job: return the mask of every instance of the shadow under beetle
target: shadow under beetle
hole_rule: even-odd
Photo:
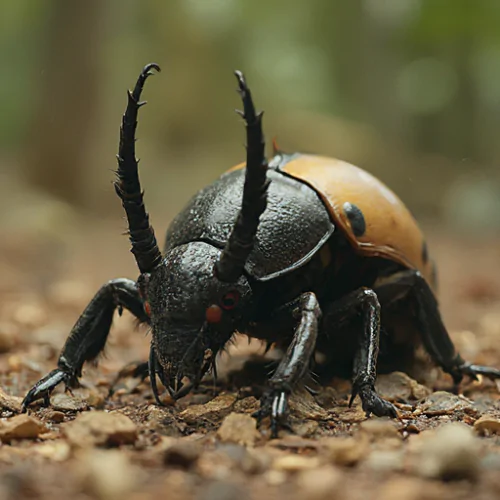
[[[286,425],[288,396],[310,371],[316,350],[322,353],[331,372],[352,377],[352,400],[358,394],[367,414],[396,417],[396,407],[381,398],[374,389],[377,369],[403,362],[421,342],[432,358],[458,384],[464,375],[500,378],[500,370],[466,363],[458,354],[442,322],[435,295],[435,273],[423,235],[408,210],[392,191],[365,171],[341,161],[313,155],[286,154],[275,149],[273,159],[266,161],[261,113],[256,113],[243,73],[236,71],[247,134],[247,163],[235,167],[196,194],[169,226],[164,255],[160,251],[144,205],[135,152],[135,135],[140,98],[145,81],[158,66],[150,63],[141,73],[133,91],[128,93],[128,105],[121,125],[116,190],[127,215],[131,245],[140,273],[138,280],[116,279],[105,284],[97,293],[74,326],[58,360],[58,367],[34,385],[23,400],[23,410],[40,397],[48,404],[51,391],[62,381],[69,387],[77,384],[84,362],[95,359],[105,346],[115,309],[128,308],[138,319],[151,327],[152,335],[149,361],[140,367],[149,377],[156,401],[160,404],[157,377],[175,399],[187,394],[210,369],[215,370],[215,358],[237,330],[284,348],[285,353],[269,380],[256,418],[270,417],[272,434],[276,435],[280,425]]]

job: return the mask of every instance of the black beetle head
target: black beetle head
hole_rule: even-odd
[[[187,376],[195,386],[215,361],[215,356],[231,337],[240,322],[251,299],[251,289],[247,279],[242,275],[233,284],[218,280],[215,270],[215,265],[222,251],[204,242],[193,242],[175,248],[167,253],[162,264],[151,273],[144,293],[151,320],[153,348],[160,366],[160,376],[172,395],[176,395],[182,385],[182,379]]]

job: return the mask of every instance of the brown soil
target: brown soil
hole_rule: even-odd
[[[58,353],[72,325],[101,282],[120,275],[135,276],[126,241],[117,237],[115,228],[104,227],[72,239],[63,254],[31,237],[12,236],[0,243],[0,295],[0,498],[63,498],[142,499],[157,498],[215,500],[281,498],[342,499],[397,499],[498,498],[500,491],[500,400],[496,384],[487,380],[463,383],[460,395],[450,394],[451,380],[429,364],[420,383],[399,372],[379,377],[378,391],[398,406],[400,420],[365,418],[358,401],[349,409],[350,383],[336,379],[315,397],[300,391],[291,398],[291,431],[282,431],[278,440],[270,440],[267,421],[259,431],[250,415],[258,408],[259,387],[256,381],[268,361],[261,359],[262,345],[240,339],[221,360],[221,382],[215,392],[210,379],[197,392],[161,409],[154,404],[149,384],[125,375],[118,383],[113,397],[107,395],[118,371],[128,363],[148,358],[147,330],[136,331],[130,315],[117,316],[106,354],[97,367],[86,367],[81,387],[68,396],[57,390],[49,409],[34,405],[27,415],[19,416],[20,399],[36,380],[55,367]],[[500,241],[475,242],[453,238],[431,231],[430,246],[440,268],[442,308],[453,337],[463,356],[473,362],[500,366]]]

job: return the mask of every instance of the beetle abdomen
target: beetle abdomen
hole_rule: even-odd
[[[328,239],[335,229],[329,214],[320,198],[312,188],[294,179],[275,171],[269,170],[268,175],[271,181],[269,189],[267,207],[261,217],[256,237],[256,244],[245,266],[247,273],[260,280],[267,280],[295,269],[306,263]],[[193,241],[205,241],[222,248],[226,242],[233,227],[241,204],[245,169],[237,169],[226,173],[213,183],[197,193],[172,222],[167,233],[166,250]]]
[[[312,155],[301,155],[295,157],[281,167],[282,171],[314,188],[321,197],[330,213],[335,224],[345,235],[355,250],[361,255],[382,257],[407,267],[419,270],[429,283],[434,287],[432,264],[429,258],[424,237],[414,218],[400,199],[384,184],[366,171],[340,160]]]

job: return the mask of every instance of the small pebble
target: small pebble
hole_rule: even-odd
[[[323,448],[323,454],[327,460],[337,465],[352,466],[356,464],[366,456],[368,449],[368,440],[364,438],[344,437],[326,439],[322,444]]]
[[[200,404],[190,406],[179,414],[179,417],[189,424],[195,424],[200,423],[200,420],[208,420],[212,419],[218,421],[223,414],[229,413],[236,400],[235,395],[223,394],[202,405]]]
[[[480,418],[474,423],[474,429],[481,435],[500,434],[500,419],[496,417],[489,415],[485,415]]]
[[[404,468],[404,453],[397,451],[389,451],[373,450],[363,464],[368,468],[376,472],[385,472],[402,471]]]
[[[292,393],[289,399],[289,403],[290,411],[296,418],[300,419],[323,420],[328,420],[328,412],[318,404],[313,396],[306,390],[302,389]]]
[[[365,421],[359,424],[359,429],[373,440],[376,440],[390,438],[399,438],[400,436],[397,426],[392,420],[388,420],[383,418],[373,418]]]
[[[318,467],[319,463],[319,459],[316,457],[309,457],[298,455],[289,455],[276,458],[272,464],[273,469],[280,471],[289,472],[297,472],[302,470],[311,469]]]
[[[88,409],[86,403],[79,398],[66,394],[61,393],[57,393],[52,396],[51,401],[51,405],[54,410],[61,411],[70,411],[74,412],[81,411]]]
[[[118,412],[91,411],[78,415],[74,421],[62,424],[61,428],[71,444],[77,447],[98,446],[114,446],[124,444],[131,444],[136,441],[138,432],[136,424],[126,416]]]
[[[101,450],[91,449],[77,456],[80,480],[81,484],[83,490],[91,495],[96,497],[101,500],[119,500],[128,495],[138,482],[139,476],[138,472],[123,452],[116,450]]]
[[[440,498],[431,495],[429,490],[434,487],[427,481],[426,483],[422,478],[406,477],[398,477],[385,481],[379,490],[378,495],[375,496],[376,500],[420,500],[425,499],[432,500]]]
[[[49,410],[45,415],[45,418],[55,423],[60,423],[64,421],[65,417],[66,417],[64,413],[60,411]]]
[[[0,409],[5,409],[17,413],[21,411],[22,398],[10,395],[4,392],[0,386]]]
[[[16,439],[36,439],[45,429],[43,423],[33,417],[26,414],[22,414],[13,417],[4,422],[0,422],[0,440],[7,443]]]
[[[403,372],[393,372],[386,375],[378,375],[375,386],[377,391],[381,397],[390,401],[395,401],[402,400],[406,401],[411,400],[419,400],[429,395],[432,391],[428,388],[420,384]]]
[[[301,498],[306,498],[310,500],[330,500],[343,498],[342,485],[342,475],[339,470],[332,466],[324,466],[310,470],[302,470],[297,477],[297,485],[300,491]]]
[[[70,457],[70,453],[71,449],[69,445],[66,441],[62,440],[54,440],[36,446],[34,449],[37,453],[45,458],[49,459],[56,462],[62,462],[66,460]]]
[[[300,421],[300,423],[295,423],[291,426],[295,435],[306,438],[311,437],[316,433],[319,428],[319,422],[312,420],[308,420],[304,421]]]
[[[435,478],[446,480],[461,480],[465,479],[474,480],[478,477],[480,458],[480,443],[470,428],[460,423],[451,423],[442,426],[435,431],[427,433],[421,447],[419,459],[417,466],[417,472],[424,477]]]
[[[470,415],[477,415],[478,411],[475,407],[473,403],[462,396],[455,395],[445,391],[437,391],[426,398],[422,404],[418,406],[416,414],[423,413],[428,416],[452,415],[454,412],[461,411]]]
[[[236,413],[231,413],[225,417],[220,427],[217,432],[217,435],[222,442],[227,442],[249,446],[253,445],[260,435],[256,427],[256,420],[249,415]]]
[[[196,463],[200,455],[201,451],[199,446],[193,442],[185,441],[178,441],[166,449],[163,454],[163,464],[170,466],[176,466],[187,469]]]

